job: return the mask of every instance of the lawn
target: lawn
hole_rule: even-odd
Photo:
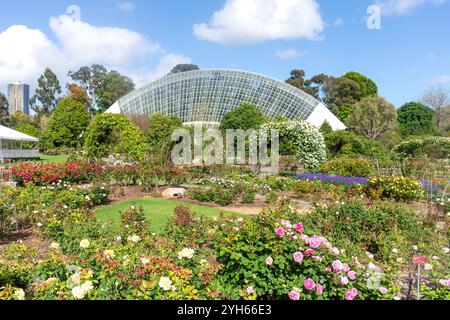
[[[40,159],[33,161],[35,162],[39,162],[57,164],[62,164],[67,162],[68,158],[68,156],[62,156],[46,155],[42,155],[41,154]]]
[[[189,207],[197,214],[211,217],[214,216],[218,216],[222,211],[218,209],[183,202],[156,198],[146,198],[127,200],[118,204],[99,208],[96,210],[96,214],[99,221],[103,223],[106,222],[113,221],[115,227],[118,228],[120,221],[120,211],[128,209],[131,205],[136,205],[144,209],[146,218],[151,224],[151,232],[157,232],[162,230],[169,219],[173,214],[173,212],[176,207],[181,205]],[[247,217],[244,215],[232,212],[223,212],[227,215],[233,215],[237,217]]]

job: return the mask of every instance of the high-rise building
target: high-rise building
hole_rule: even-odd
[[[30,96],[29,97],[30,86],[19,82],[17,83],[8,85],[8,91],[9,115],[19,111],[23,112],[28,115],[30,114],[29,106],[29,102]]]

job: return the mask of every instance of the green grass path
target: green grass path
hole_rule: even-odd
[[[130,208],[133,204],[139,207],[143,207],[145,213],[145,217],[151,222],[151,232],[157,232],[162,230],[169,219],[173,214],[174,209],[178,206],[181,205],[191,208],[196,214],[210,217],[220,215],[221,210],[214,208],[207,207],[183,202],[163,199],[146,197],[146,198],[127,200],[118,204],[99,208],[96,211],[97,218],[102,223],[106,223],[112,220],[115,228],[118,228],[120,223],[120,211]],[[237,217],[245,217],[245,215],[231,212],[223,212],[227,215],[233,215]]]

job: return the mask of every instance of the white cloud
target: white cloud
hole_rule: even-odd
[[[437,6],[442,4],[447,0],[376,0],[376,4],[380,5],[382,14],[387,15],[401,15],[408,14],[416,8],[420,6],[428,4],[432,4]]]
[[[276,52],[275,56],[280,59],[282,60],[286,60],[295,58],[299,58],[305,56],[309,52],[305,50],[298,51],[300,50],[292,49],[288,49],[286,50],[280,50]]]
[[[341,18],[339,18],[335,20],[333,24],[334,26],[335,27],[342,27],[344,24],[344,20]]]
[[[66,75],[69,70],[75,70],[84,65],[89,65],[95,63],[102,64],[108,68],[122,71],[133,78],[137,84],[145,84],[141,81],[152,81],[168,72],[178,63],[190,62],[189,58],[162,50],[159,44],[151,41],[141,34],[127,29],[108,27],[98,27],[66,15],[62,15],[58,17],[50,17],[50,29],[56,41],[51,40],[44,32],[38,29],[31,29],[26,26],[14,25],[3,31],[0,31],[0,81],[2,85],[19,80],[35,86],[37,79],[46,67],[50,67],[58,76],[61,82],[67,81]]]
[[[129,12],[134,11],[135,7],[134,3],[127,1],[123,1],[119,3],[118,2],[117,8],[120,10]]]
[[[436,77],[432,79],[432,83],[435,85],[445,85],[450,84],[450,75],[448,75],[444,74]]]
[[[232,44],[255,43],[271,40],[284,39],[318,39],[325,26],[320,13],[320,9],[318,3],[314,0],[227,0],[224,6],[221,10],[214,13],[209,23],[195,24],[193,27],[194,33],[199,39],[206,40],[223,44]]]

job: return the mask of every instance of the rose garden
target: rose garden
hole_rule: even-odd
[[[150,125],[145,131],[124,115],[97,115],[87,126],[82,147],[74,148],[69,157],[58,163],[33,161],[5,163],[1,170],[4,186],[0,187],[0,299],[40,299],[63,300],[86,299],[244,299],[339,300],[418,299],[450,299],[449,246],[449,229],[450,195],[448,184],[450,140],[444,137],[419,137],[407,139],[391,148],[348,131],[331,131],[324,125],[320,130],[303,122],[290,121],[266,122],[262,125],[280,129],[281,170],[275,175],[263,174],[258,166],[219,165],[173,166],[167,156],[174,144],[170,139],[171,131],[179,125],[174,119],[159,115],[150,118]],[[416,283],[419,264],[412,261],[422,256],[420,282]],[[14,182],[17,186],[7,186],[5,182]]]

